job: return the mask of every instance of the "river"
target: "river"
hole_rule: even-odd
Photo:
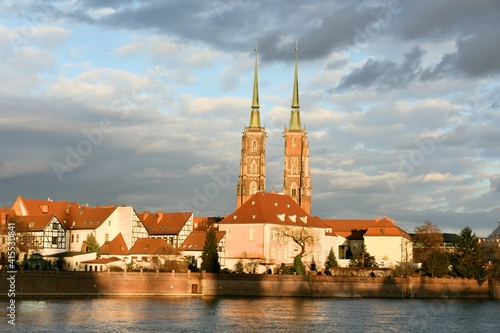
[[[16,326],[8,325],[8,317],[4,316],[0,328],[1,332],[183,332],[222,332],[227,333],[249,332],[253,333],[266,332],[350,332],[500,332],[500,300],[431,300],[409,299],[346,299],[268,298],[144,297],[102,297],[98,298],[80,298],[16,299]]]

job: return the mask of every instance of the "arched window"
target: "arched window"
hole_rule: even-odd
[[[292,148],[295,148],[296,146],[296,138],[294,138],[296,137],[292,138]]]
[[[253,141],[252,144],[252,151],[254,154],[257,150],[257,145],[256,141]]]

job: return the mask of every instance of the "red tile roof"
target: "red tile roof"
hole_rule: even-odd
[[[158,254],[159,252],[163,252],[163,248],[173,251],[178,252],[177,249],[174,248],[163,239],[159,238],[139,238],[134,245],[130,250],[130,254]]]
[[[72,221],[68,221],[68,228],[73,230],[84,229],[95,229],[103,224],[117,208],[116,206],[106,207],[90,207],[82,206],[79,211],[78,215]]]
[[[121,259],[111,257],[113,258],[102,258],[90,260],[84,261],[81,263],[88,264],[107,264],[113,262],[121,261]]]
[[[395,225],[395,221],[390,221],[387,217],[382,219],[364,220],[353,220],[341,219],[337,220],[329,219],[322,219],[322,221],[332,229],[332,233],[350,239],[362,239],[362,236],[401,236],[410,240],[410,236],[402,229]]]
[[[143,212],[138,214],[139,218],[143,221],[143,224],[150,235],[177,235],[188,221],[191,216],[192,216],[193,212],[178,212],[168,213],[160,211],[156,213]]]
[[[75,230],[80,229],[96,229],[116,210],[117,206],[90,207],[86,205],[81,206],[76,202],[72,203],[65,201],[61,201],[43,200],[23,198],[19,196],[13,206],[13,210],[20,201],[25,208],[28,216],[51,216],[56,215],[63,226],[67,229]],[[20,215],[21,213],[18,208],[16,214]]]
[[[222,220],[220,224],[268,223],[281,225],[302,226],[321,228],[328,228],[320,220],[313,217],[301,208],[290,196],[263,192],[258,192],[250,198],[234,212]]]
[[[101,248],[101,254],[104,255],[129,255],[129,251],[127,246],[121,233],[119,233],[114,239],[109,242],[102,245]]]
[[[185,251],[202,251],[205,244],[206,237],[207,231],[193,231],[180,246],[178,250]],[[216,238],[218,244],[226,233],[223,231],[216,231]]]
[[[54,217],[56,215],[41,215],[37,216],[22,216],[18,217],[18,222],[16,226],[17,232],[41,231],[45,229]]]
[[[67,201],[61,201],[43,200],[23,198],[19,195],[14,205],[20,200],[28,213],[25,215],[56,215],[60,221],[66,220],[68,221],[73,219],[77,214],[80,205],[76,202],[71,203]],[[16,214],[21,215],[19,210]]]

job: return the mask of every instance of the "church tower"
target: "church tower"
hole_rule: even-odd
[[[292,197],[307,213],[311,214],[311,195],[312,189],[309,156],[309,146],[305,127],[301,129],[298,84],[298,44],[295,49],[296,53],[295,70],[291,111],[290,122],[288,130],[285,124],[284,135],[284,176],[283,193]]]
[[[265,157],[266,135],[265,128],[260,125],[260,109],[258,91],[258,49],[256,46],[255,53],[255,63],[254,78],[253,95],[251,108],[250,123],[248,127],[245,127],[242,137],[242,144],[240,166],[240,174],[237,187],[236,202],[236,209],[242,205],[255,193],[261,191],[265,191],[265,179],[266,175],[265,162]]]

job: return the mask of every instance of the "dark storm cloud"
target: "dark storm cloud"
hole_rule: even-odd
[[[500,44],[497,39],[500,34],[500,25],[497,24],[498,27],[493,27],[484,29],[472,36],[467,38],[458,40],[456,46],[457,50],[456,52],[444,55],[439,63],[426,69],[422,74],[422,80],[426,80],[439,79],[451,75],[461,75],[471,77],[481,77],[488,76],[500,73]]]
[[[360,68],[356,68],[349,74],[342,78],[337,88],[339,89],[356,88],[364,88],[374,86],[378,89],[385,90],[389,90],[397,88],[404,88],[419,75],[422,59],[425,52],[417,46],[413,48],[410,52],[404,55],[404,61],[399,65],[392,61],[388,60],[376,60],[370,59]]]

